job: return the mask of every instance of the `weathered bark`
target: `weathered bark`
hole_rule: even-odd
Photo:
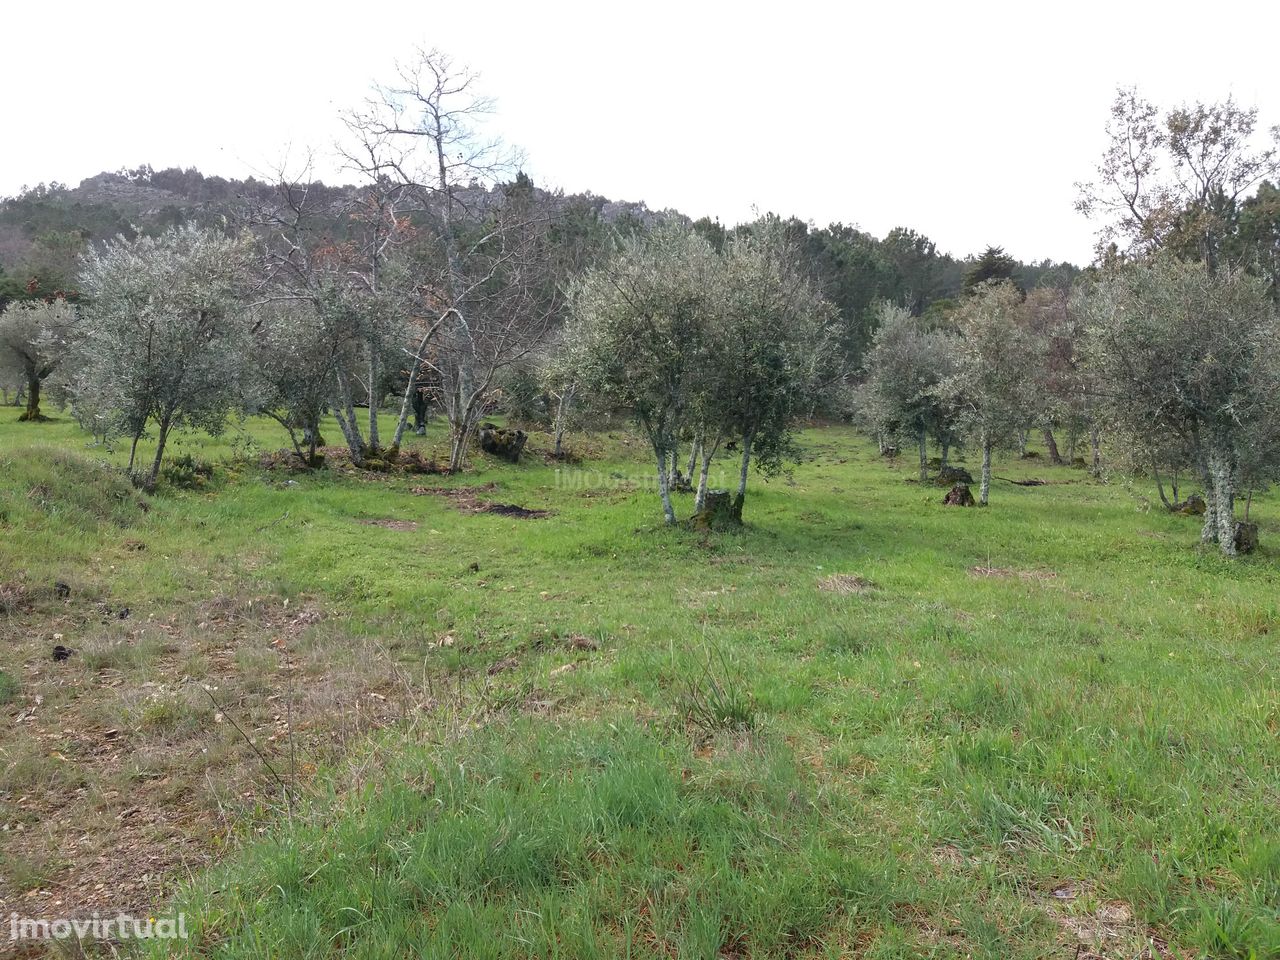
[[[333,413],[346,442],[353,461],[358,465],[363,463],[366,452],[366,446],[360,433],[348,381],[343,371],[339,370],[334,374],[337,388],[333,409]]]
[[[24,412],[19,418],[19,422],[36,422],[42,419],[40,410],[41,380],[39,376],[33,375],[28,377],[26,406]]]
[[[944,441],[941,443],[940,460],[940,471],[945,470],[949,464],[949,458],[950,446],[949,442]]]
[[[917,435],[919,458],[919,480],[923,483],[928,481],[927,437],[925,432],[922,428]]]
[[[148,488],[154,488],[157,481],[171,425],[171,419],[168,415],[160,420],[155,456],[148,474]]]
[[[1100,431],[1095,425],[1090,430],[1091,456],[1090,472],[1095,478],[1101,476]]]
[[[576,393],[576,384],[571,384],[562,391],[558,397],[554,422],[554,456],[558,459],[563,459],[563,443],[573,400]]]
[[[659,493],[661,498],[665,524],[672,525],[677,521],[672,504],[668,482],[669,478],[667,464],[667,452],[663,449],[655,450],[657,464]]]
[[[378,417],[380,398],[377,394],[377,385],[379,381],[379,371],[376,356],[376,346],[373,342],[369,344],[370,355],[368,363],[369,382],[367,394],[368,412],[368,448],[376,453],[380,448],[380,443]]]
[[[695,513],[699,513],[704,509],[706,502],[710,464],[718,449],[721,441],[718,437],[714,443],[709,449],[701,442],[697,445],[701,456],[701,461],[698,484],[695,496]]]
[[[1212,485],[1211,500],[1214,509],[1206,512],[1206,518],[1212,513],[1216,525],[1215,538],[1222,553],[1226,556],[1235,556],[1237,552],[1235,543],[1236,527],[1234,512],[1234,470],[1231,458],[1223,449],[1215,447],[1210,451],[1208,459],[1208,469]]]
[[[1053,432],[1050,427],[1044,427],[1042,433],[1050,460],[1055,465],[1062,465],[1063,461]]]
[[[748,432],[742,437],[742,455],[739,480],[737,491],[733,504],[733,512],[736,519],[741,520],[745,499],[750,461],[754,437],[752,433]]]
[[[1201,533],[1201,542],[1206,544],[1218,542],[1217,498],[1211,473],[1207,460],[1197,463],[1204,491],[1206,506]]]
[[[982,461],[979,500],[980,505],[984,506],[988,505],[991,477],[992,443],[988,435],[984,432],[982,439]]]
[[[1177,498],[1176,490],[1174,496],[1174,502],[1171,502],[1166,495],[1163,483],[1157,466],[1153,462],[1152,469],[1154,478],[1157,485],[1158,493],[1161,501],[1167,510],[1174,511]]]
[[[395,431],[393,437],[392,446],[398,449],[401,443],[411,409],[416,415],[419,408],[417,401],[420,394],[418,384],[422,363],[421,358],[435,329],[434,327],[422,338],[417,350],[411,359],[407,386],[403,397]],[[425,431],[425,427],[419,432],[419,422],[415,420],[415,433],[422,435]]]
[[[1025,457],[1028,449],[1029,434],[1029,430],[1019,430],[1019,457]]]

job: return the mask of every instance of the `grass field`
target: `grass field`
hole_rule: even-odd
[[[989,510],[942,508],[942,494],[841,426],[806,431],[803,460],[788,477],[753,479],[742,532],[709,534],[663,528],[643,446],[624,432],[575,438],[580,464],[550,464],[541,434],[519,467],[479,457],[460,477],[288,473],[259,467],[253,452],[282,445],[271,426],[254,422],[220,439],[180,438],[173,450],[221,463],[204,490],[162,489],[143,502],[71,424],[18,425],[0,421],[0,912],[51,915],[61,906],[185,911],[192,938],[154,951],[201,957],[1280,957],[1280,701],[1276,647],[1280,498],[1255,500],[1264,551],[1232,563],[1198,545],[1199,522],[1152,507],[1153,491],[1033,460],[1000,462],[997,476],[1045,478],[1041,488],[996,481]],[[548,512],[528,518],[483,511],[492,502]]]

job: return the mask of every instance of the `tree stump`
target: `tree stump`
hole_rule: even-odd
[[[1238,522],[1235,529],[1234,540],[1236,551],[1241,554],[1252,553],[1259,545],[1259,529],[1257,524],[1253,522]]]
[[[740,526],[740,514],[735,512],[735,498],[726,490],[708,490],[702,509],[691,517],[690,522],[694,528],[704,530]]]
[[[1205,514],[1207,509],[1206,501],[1200,496],[1196,494],[1191,494],[1183,503],[1173,505],[1173,510],[1183,515],[1192,516],[1201,516]]]
[[[973,476],[965,469],[961,467],[949,466],[940,469],[934,481],[939,485],[950,485],[971,484],[975,482]]]
[[[482,450],[513,463],[517,463],[527,439],[527,435],[523,430],[501,428],[491,423],[484,423],[479,427],[478,440]]]
[[[971,507],[977,504],[968,485],[963,483],[956,483],[946,495],[943,500],[943,504],[948,506]]]

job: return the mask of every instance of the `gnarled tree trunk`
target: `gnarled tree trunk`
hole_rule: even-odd
[[[1053,431],[1050,427],[1044,427],[1042,433],[1043,437],[1051,462],[1055,465],[1061,465],[1063,462]]]
[[[982,458],[979,503],[983,506],[988,505],[989,494],[991,479],[992,443],[988,434],[984,431],[982,438]]]

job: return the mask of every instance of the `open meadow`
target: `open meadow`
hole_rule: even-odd
[[[943,488],[918,483],[913,458],[888,459],[847,426],[807,428],[796,467],[753,488],[739,533],[664,526],[645,443],[624,430],[570,436],[573,462],[555,463],[547,434],[533,433],[520,466],[475,454],[457,476],[269,468],[260,455],[284,442],[274,423],[254,419],[219,437],[176,435],[168,458],[213,462],[212,477],[170,477],[145,496],[67,418],[28,426],[3,418],[0,435],[0,912],[39,916],[62,906],[183,911],[191,936],[154,949],[187,957],[1280,957],[1280,698],[1275,631],[1280,621],[1280,499],[1254,499],[1264,547],[1235,560],[1199,543],[1199,521],[1162,510],[1148,481],[1103,483],[1041,459],[996,459],[995,477],[1046,480],[1033,488],[995,479],[988,509],[943,508]],[[411,443],[447,458],[438,422]],[[730,453],[712,467],[712,486],[728,486],[738,460]]]

